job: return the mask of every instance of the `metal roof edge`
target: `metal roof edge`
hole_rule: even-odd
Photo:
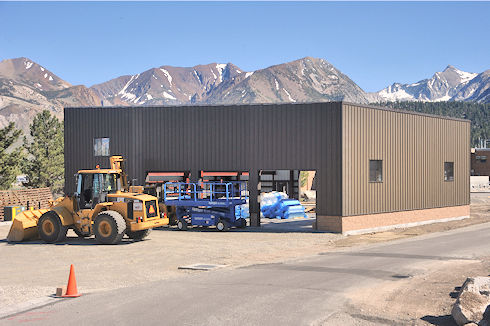
[[[409,111],[400,109],[396,109],[380,106],[365,104],[360,104],[351,102],[343,101],[342,100],[342,105],[346,104],[347,105],[351,105],[366,108],[372,109],[379,110],[394,112],[408,114],[436,118],[465,122],[471,123],[471,120],[446,116],[431,114],[412,111]]]
[[[445,116],[398,109],[396,109],[380,106],[343,101],[327,101],[325,102],[305,102],[283,103],[255,103],[233,104],[207,104],[185,105],[186,104],[168,106],[162,105],[132,106],[98,106],[76,107],[65,107],[64,110],[83,109],[125,109],[130,110],[134,109],[155,108],[188,108],[211,107],[215,108],[230,107],[257,106],[262,106],[267,107],[285,105],[291,106],[298,105],[304,105],[306,104],[311,105],[330,104],[351,105],[366,108],[414,115],[451,120],[465,122],[472,122],[468,119],[465,119]]]
[[[325,101],[323,102],[295,102],[285,103],[255,103],[221,104],[196,104],[190,105],[186,104],[172,105],[161,105],[127,106],[98,106],[76,107],[67,107],[63,108],[68,110],[75,109],[129,109],[152,108],[172,108],[183,107],[187,108],[200,107],[227,107],[250,106],[268,106],[291,105],[300,105],[309,104],[307,105],[316,104],[339,104],[343,101]]]

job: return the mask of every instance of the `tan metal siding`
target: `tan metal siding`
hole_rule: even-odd
[[[344,103],[342,111],[343,159],[342,176],[342,215],[346,216],[420,209],[462,205],[469,205],[469,165],[470,123],[466,121],[365,107]],[[369,183],[369,159],[383,159],[383,183]],[[444,162],[454,162],[454,182],[444,181]]]

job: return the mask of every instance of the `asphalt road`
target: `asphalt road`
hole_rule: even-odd
[[[381,282],[398,280],[425,272],[440,261],[478,258],[490,255],[490,222],[447,232],[428,235],[386,243],[361,247],[355,247],[288,262],[250,266],[236,269],[225,269],[207,272],[197,272],[183,277],[105,292],[87,293],[76,299],[63,299],[36,309],[1,318],[0,325],[11,325],[22,323],[41,325],[116,325],[291,325],[320,324],[342,308],[346,300],[342,293],[358,286],[375,286]]]

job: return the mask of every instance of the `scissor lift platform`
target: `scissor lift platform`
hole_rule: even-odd
[[[166,205],[176,206],[177,221],[178,230],[186,230],[190,226],[216,226],[218,230],[225,231],[232,227],[246,227],[246,222],[244,218],[236,218],[235,211],[236,206],[246,204],[248,198],[246,182],[239,182],[201,182],[197,183],[171,182],[165,183],[164,192],[164,201]]]

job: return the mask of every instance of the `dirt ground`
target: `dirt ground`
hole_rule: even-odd
[[[459,289],[467,277],[480,276],[490,276],[490,257],[486,257],[479,261],[464,261],[438,262],[430,267],[431,272],[418,275],[412,278],[394,281],[388,281],[374,289],[370,288],[358,289],[348,293],[349,302],[342,311],[331,317],[322,326],[345,325],[357,325],[362,326],[385,325],[424,325],[457,326],[451,316],[451,309],[456,299]]]
[[[21,304],[52,295],[57,287],[66,285],[70,265],[74,263],[79,291],[84,293],[107,290],[176,277],[195,272],[177,269],[179,266],[198,263],[226,265],[231,268],[252,264],[274,262],[312,255],[343,247],[398,239],[457,228],[473,224],[490,222],[490,194],[472,194],[471,218],[459,221],[435,224],[363,235],[347,236],[329,233],[305,232],[305,224],[312,221],[289,221],[290,225],[299,225],[297,232],[276,223],[270,223],[262,228],[248,228],[244,231],[238,230],[222,233],[212,229],[204,230],[195,229],[182,233],[171,227],[152,231],[147,241],[135,242],[125,239],[121,245],[113,246],[98,245],[94,239],[80,240],[70,230],[68,241],[58,244],[46,244],[39,241],[11,244],[5,241],[10,226],[0,222],[0,314]],[[376,299],[382,302],[390,302],[388,310],[376,311],[370,305],[372,297],[369,293],[351,298],[354,307],[367,307],[352,315],[332,316],[332,320],[339,318],[353,325],[366,325],[387,323],[398,315],[398,320],[409,321],[417,320],[412,325],[431,324],[429,315],[426,322],[422,320],[420,306],[433,306],[429,311],[438,311],[432,318],[444,318],[453,300],[448,294],[464,281],[463,272],[470,270],[476,274],[487,275],[489,264],[487,259],[483,264],[463,262],[446,269],[442,268],[420,279],[415,277],[396,283],[397,288],[393,288],[394,284],[387,284]],[[373,316],[385,316],[386,320],[372,320]],[[445,299],[435,300],[437,296]]]

